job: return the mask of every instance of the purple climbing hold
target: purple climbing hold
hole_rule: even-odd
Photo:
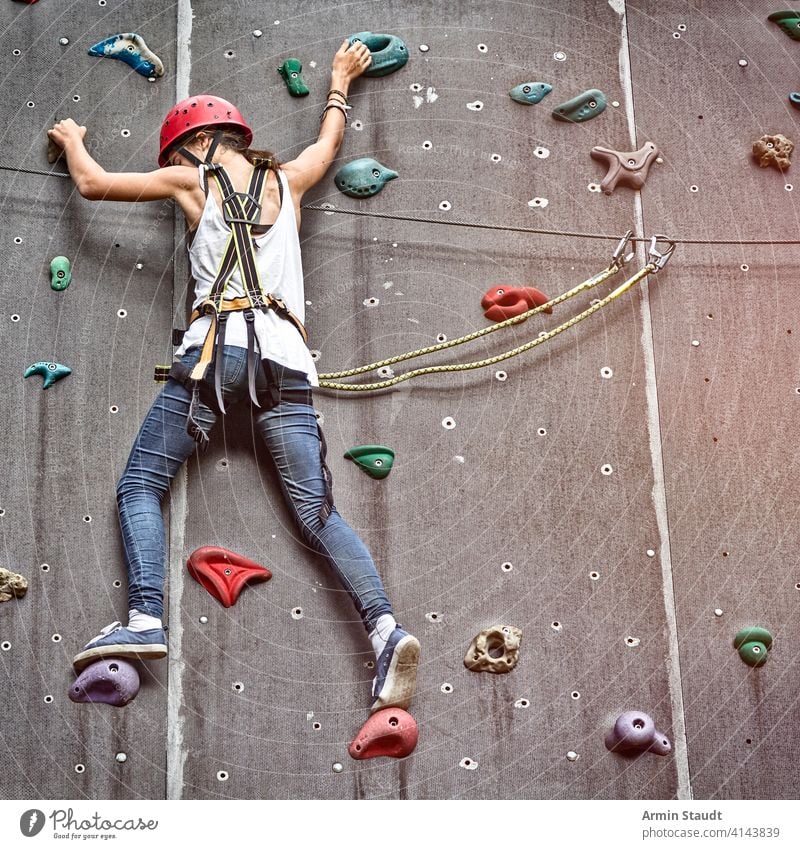
[[[666,736],[655,728],[654,720],[647,714],[641,711],[626,711],[618,717],[611,732],[605,737],[605,745],[610,751],[633,754],[649,751],[659,755],[667,755],[671,750],[671,744]]]
[[[136,697],[140,686],[140,677],[135,667],[130,663],[118,658],[107,658],[93,663],[83,670],[69,691],[69,697],[73,702],[84,703],[103,703],[122,708]]]

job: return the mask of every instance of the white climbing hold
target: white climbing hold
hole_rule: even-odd
[[[466,104],[467,108],[472,111],[481,111],[484,104],[480,100],[476,100],[476,101]]]
[[[536,197],[528,201],[528,206],[531,208],[546,208],[549,203],[549,199],[542,197]]]
[[[550,155],[550,150],[542,146],[539,146],[534,149],[533,153],[537,158],[544,159],[548,158]]]
[[[477,761],[473,759],[469,758],[463,758],[459,764],[462,768],[469,770],[473,770],[477,769],[478,765]]]
[[[579,754],[573,751],[569,751],[566,756],[567,760],[571,762],[575,762],[580,758]]]

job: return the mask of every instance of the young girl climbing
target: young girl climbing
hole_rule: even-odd
[[[195,286],[194,312],[165,385],[144,420],[116,490],[128,577],[129,624],[112,623],[86,645],[72,661],[78,671],[101,657],[160,658],[168,654],[162,621],[166,552],[161,503],[176,472],[199,444],[207,443],[213,424],[228,406],[248,398],[255,423],[277,468],[282,491],[305,542],[326,559],[351,597],[365,625],[377,659],[372,709],[408,706],[414,693],[420,643],[398,625],[369,551],[334,507],[323,437],[312,406],[311,387],[318,384],[315,367],[305,342],[303,276],[299,241],[300,203],[304,193],[322,179],[338,151],[345,133],[348,86],[370,65],[370,52],[362,42],[349,47],[346,39],[333,58],[327,103],[322,114],[318,139],[292,161],[280,165],[271,153],[251,149],[252,131],[234,104],[209,94],[188,98],[171,109],[161,128],[159,169],[145,173],[108,173],[89,155],[82,141],[87,129],[66,118],[47,132],[65,152],[69,171],[82,197],[93,200],[144,201],[172,198],[180,205],[192,236],[188,250]]]

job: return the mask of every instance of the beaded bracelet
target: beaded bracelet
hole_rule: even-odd
[[[344,93],[339,90],[330,89],[327,96],[329,100],[332,94],[338,95],[342,97],[344,102],[347,103],[348,99]]]
[[[345,119],[345,124],[349,123],[348,122],[347,109],[350,109],[351,107],[340,104],[341,103],[330,101],[326,106],[320,116],[320,123],[324,120],[326,112],[330,109],[338,109],[343,115]]]

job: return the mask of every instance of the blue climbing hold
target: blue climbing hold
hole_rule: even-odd
[[[546,83],[540,82],[528,82],[521,83],[510,90],[508,95],[516,102],[528,105],[539,103],[544,97],[552,91],[552,86]]]
[[[580,123],[591,119],[602,113],[606,109],[607,99],[602,91],[595,89],[591,89],[559,105],[552,111],[552,115],[555,119],[575,123]]]
[[[381,191],[387,182],[398,177],[398,173],[382,165],[373,158],[361,158],[346,164],[333,176],[336,187],[345,194],[352,197],[370,197]]]
[[[71,374],[72,370],[67,366],[53,362],[46,362],[42,361],[31,365],[27,368],[24,374],[25,379],[35,374],[39,374],[43,376],[44,380],[42,388],[47,389],[57,381]]]
[[[115,58],[125,62],[136,71],[146,77],[161,77],[164,73],[164,67],[161,61],[147,46],[143,38],[138,33],[121,33],[97,43],[88,49],[88,54],[94,56]]]
[[[363,75],[369,77],[385,76],[398,70],[407,63],[409,56],[407,46],[398,36],[385,34],[378,34],[366,31],[349,36],[348,41],[351,46],[357,42],[363,42],[370,51],[372,59],[370,66],[364,71]]]
[[[376,479],[382,479],[388,476],[393,466],[395,454],[391,448],[379,445],[365,445],[352,448],[344,454],[344,458],[352,460],[369,476]]]

